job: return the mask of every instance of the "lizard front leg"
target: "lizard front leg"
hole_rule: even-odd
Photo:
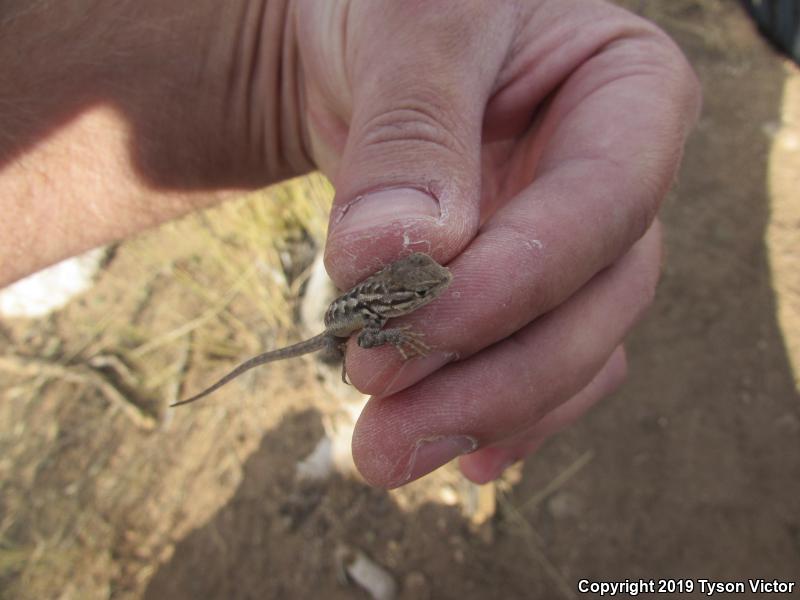
[[[381,329],[379,325],[370,323],[366,325],[358,335],[357,340],[358,345],[363,348],[370,348],[380,346],[388,343],[393,345],[398,351],[404,360],[418,356],[425,356],[430,352],[430,347],[422,341],[423,334],[410,331],[410,326],[406,326],[387,329]]]

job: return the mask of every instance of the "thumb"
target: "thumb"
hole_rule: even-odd
[[[409,22],[409,31],[395,25],[403,19],[392,19],[394,28],[362,28],[361,48],[354,51],[352,78],[352,114],[343,154],[333,180],[336,189],[325,262],[333,279],[347,287],[384,264],[410,251],[423,251],[445,261],[463,249],[475,235],[479,224],[480,200],[480,149],[483,112],[492,81],[480,81],[492,69],[475,67],[486,60],[459,47],[443,47],[441,31],[419,31],[421,22],[423,29],[438,27],[429,20],[416,18]]]

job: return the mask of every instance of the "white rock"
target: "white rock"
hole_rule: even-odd
[[[67,259],[31,275],[5,288],[0,291],[0,315],[7,317],[26,317],[30,318],[41,317],[64,306],[74,297],[90,288],[93,284],[93,279],[105,254],[105,248],[98,248],[81,255]]]

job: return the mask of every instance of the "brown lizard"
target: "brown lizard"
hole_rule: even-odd
[[[330,304],[324,318],[325,330],[312,338],[284,348],[260,354],[242,363],[214,384],[194,396],[170,405],[175,406],[190,403],[206,396],[252,368],[270,362],[294,357],[324,349],[330,352],[342,352],[348,337],[358,330],[357,344],[365,349],[388,343],[394,345],[404,359],[427,354],[429,347],[421,341],[422,334],[409,331],[408,326],[396,328],[383,329],[388,319],[409,314],[432,301],[448,287],[452,279],[451,272],[424,253],[414,253],[392,263],[355,286]],[[342,376],[345,381],[345,370],[343,365]]]

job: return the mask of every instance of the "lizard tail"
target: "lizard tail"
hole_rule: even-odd
[[[168,405],[174,407],[190,403],[205,397],[252,368],[277,360],[296,357],[319,350],[328,345],[331,339],[330,334],[324,332],[309,339],[281,349],[263,353],[249,359],[239,365],[211,386],[191,397]]]

